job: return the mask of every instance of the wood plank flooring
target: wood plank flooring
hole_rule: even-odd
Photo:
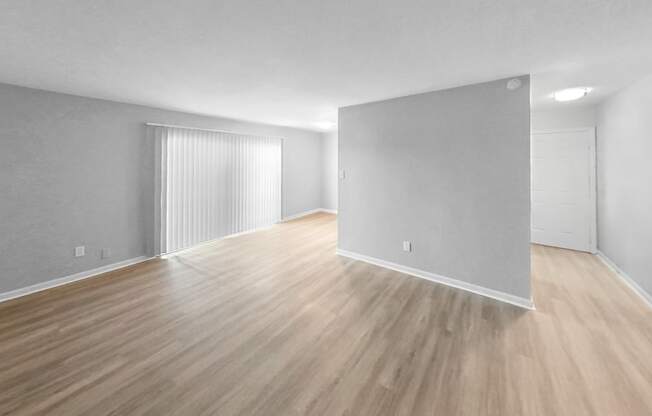
[[[589,415],[652,416],[652,312],[593,255],[539,246],[532,247],[534,295],[537,311],[530,311],[335,255],[336,237],[335,216],[318,214],[252,234],[215,242],[98,277],[0,304],[0,415],[353,415],[515,415],[576,416]]]

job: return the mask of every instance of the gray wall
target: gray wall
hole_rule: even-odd
[[[322,133],[322,208],[333,210],[337,210],[338,161],[338,139],[337,132]]]
[[[652,295],[652,75],[610,98],[598,108],[597,138],[598,172],[598,248],[650,295]]]
[[[530,191],[529,136],[530,132],[529,77],[523,76],[523,87],[515,91],[508,91],[503,80],[343,108],[339,112],[339,162],[346,175],[339,185],[338,248],[452,278],[524,298],[530,300]],[[413,253],[402,252],[402,240],[413,241]]]
[[[27,286],[146,254],[146,246],[153,222],[151,217],[153,198],[150,145],[146,142],[143,122],[153,122],[175,124],[283,137],[283,180],[284,216],[321,207],[321,138],[319,133],[210,117],[206,117],[139,106],[85,98],[0,84],[0,258],[0,293]],[[87,251],[86,257],[73,258],[73,247],[85,244]],[[101,247],[110,247],[113,251],[111,259],[100,259]]]

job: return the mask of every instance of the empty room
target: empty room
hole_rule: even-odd
[[[652,3],[648,0],[414,0],[250,1],[147,0],[45,1],[8,0],[0,2],[0,415],[232,415],[651,416],[652,407]]]

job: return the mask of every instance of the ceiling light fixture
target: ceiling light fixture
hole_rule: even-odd
[[[570,88],[558,91],[553,94],[553,97],[556,101],[561,102],[571,101],[583,98],[586,95],[591,92],[592,88],[582,87],[576,88]]]
[[[520,79],[516,78],[509,80],[506,85],[507,89],[512,91],[517,89],[521,87],[522,86],[522,82]]]

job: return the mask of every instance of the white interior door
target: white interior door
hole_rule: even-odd
[[[595,128],[585,128],[576,130],[533,132],[531,143],[531,241],[535,243],[589,252],[596,252],[596,196],[595,163]]]

